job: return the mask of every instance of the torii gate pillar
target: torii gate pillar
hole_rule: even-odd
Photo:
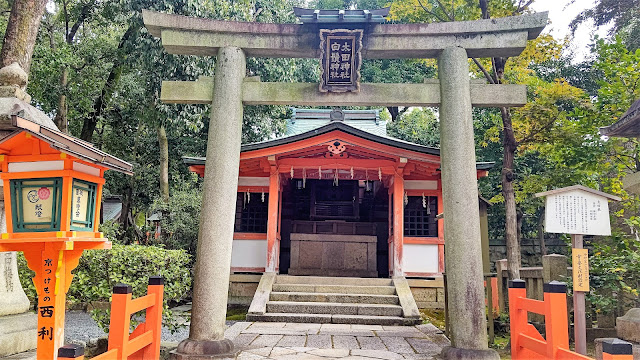
[[[446,276],[449,284],[447,294],[449,309],[454,309],[449,312],[452,347],[445,349],[443,353],[446,359],[499,359],[499,355],[493,350],[488,349],[485,311],[483,279],[483,268],[481,256],[481,238],[479,218],[478,198],[475,148],[470,90],[468,56],[465,49],[457,47],[444,48],[438,59],[438,70],[441,94],[440,123],[442,183],[443,193],[443,205],[446,220],[444,224]]]
[[[235,47],[221,47],[217,54],[206,157],[206,172],[204,177],[203,198],[199,227],[193,299],[189,338],[182,341],[172,356],[176,360],[203,359],[208,357],[225,358],[236,358],[233,342],[224,337],[231,259],[235,212],[228,210],[235,203],[238,183],[243,114],[242,87],[246,71],[246,58],[242,49]]]

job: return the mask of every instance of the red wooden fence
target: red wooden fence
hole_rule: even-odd
[[[132,289],[130,285],[119,284],[114,287],[113,292],[109,333],[108,351],[93,358],[93,360],[158,360],[160,355],[160,349],[164,286],[162,277],[151,277],[149,280],[148,295],[132,300]],[[58,359],[71,359],[80,360],[84,359],[84,352],[82,347],[71,345],[66,345],[59,350]],[[139,324],[133,332],[129,332],[132,314],[146,309],[145,322]]]
[[[558,359],[567,360],[592,360],[592,358],[570,351],[569,344],[569,334],[567,310],[566,284],[554,281],[543,285],[544,295],[544,301],[530,299],[526,297],[525,281],[517,279],[509,282],[509,306],[511,341],[511,355],[513,360],[538,359],[554,360]],[[603,342],[603,360],[632,360],[632,348],[630,343],[615,339],[615,341]],[[544,315],[546,335],[544,339],[536,328],[528,322],[528,312]]]

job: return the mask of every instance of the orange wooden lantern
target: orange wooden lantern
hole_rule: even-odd
[[[2,234],[0,241],[0,251],[23,251],[28,265],[36,273],[33,279],[38,295],[38,333],[37,354],[39,359],[57,359],[57,349],[63,345],[64,333],[65,299],[73,276],[71,272],[77,265],[84,249],[111,249],[111,243],[98,231],[102,189],[105,182],[104,171],[110,169],[131,174],[132,165],[98,150],[88,143],[53,129],[47,128],[15,115],[12,120],[15,130],[0,140],[0,178],[3,182],[7,232]]]

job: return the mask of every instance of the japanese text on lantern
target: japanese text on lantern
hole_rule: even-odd
[[[39,301],[38,312],[38,316],[42,318],[53,318],[54,305],[53,296],[55,292],[55,269],[53,259],[49,258],[45,258],[43,261],[43,270],[44,268],[42,279],[43,284],[42,287],[42,296]],[[45,325],[38,329],[37,335],[41,340],[48,341],[53,341],[53,327]]]
[[[582,291],[589,292],[589,279],[588,256],[588,249],[580,249],[574,248],[572,250],[573,284],[574,291]]]
[[[321,30],[321,41],[322,53],[321,66],[322,80],[320,88],[321,91],[337,92],[358,91],[359,87],[360,51],[362,38],[362,30]]]

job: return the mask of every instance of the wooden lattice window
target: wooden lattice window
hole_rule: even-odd
[[[437,211],[437,197],[426,196],[423,203],[423,196],[409,196],[408,201],[404,208],[404,235],[412,237],[438,237],[438,228],[436,219]]]
[[[267,233],[268,211],[268,198],[269,194],[265,193],[264,196],[260,193],[246,193],[242,192],[237,194],[235,226],[234,232]]]

